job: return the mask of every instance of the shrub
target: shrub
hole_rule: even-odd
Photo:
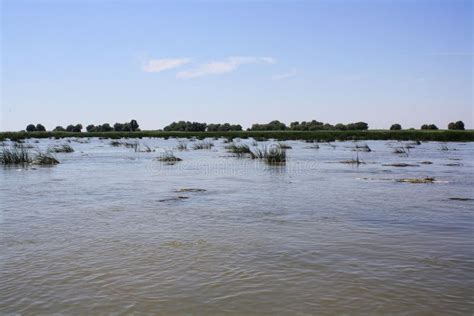
[[[438,127],[434,124],[423,124],[421,127],[422,130],[438,130]]]
[[[448,129],[451,130],[465,130],[465,127],[463,122],[462,121],[458,121],[456,122],[452,122],[448,124]]]
[[[28,132],[32,132],[36,131],[36,126],[34,124],[30,124],[26,127],[26,131]]]
[[[46,128],[41,124],[37,124],[36,127],[36,131],[40,131],[42,132],[46,131]]]
[[[402,128],[403,127],[399,124],[397,123],[392,125],[391,124],[390,130],[401,130]]]

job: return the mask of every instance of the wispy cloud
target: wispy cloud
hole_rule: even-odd
[[[168,58],[164,59],[151,59],[144,63],[142,67],[143,71],[148,72],[156,73],[171,69],[176,68],[189,63],[191,60],[188,58]]]
[[[285,73],[279,74],[272,76],[272,80],[280,80],[290,78],[296,76],[296,71],[295,69],[291,69],[289,72]]]
[[[275,63],[276,59],[269,57],[238,56],[232,56],[220,61],[214,61],[206,63],[201,64],[196,67],[191,69],[178,72],[176,76],[177,78],[186,79],[195,78],[210,75],[215,75],[229,73],[234,71],[238,69],[241,65],[250,64],[263,63],[268,64]]]

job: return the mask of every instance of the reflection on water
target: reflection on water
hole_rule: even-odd
[[[356,157],[352,142],[337,142],[335,148],[322,144],[318,150],[302,142],[291,142],[286,166],[271,166],[257,160],[234,157],[227,153],[222,140],[216,140],[213,150],[173,151],[182,161],[170,166],[153,160],[163,151],[177,146],[178,140],[144,139],[140,141],[158,151],[149,153],[136,152],[129,148],[110,146],[108,140],[93,139],[90,143],[70,142],[76,152],[56,155],[62,164],[48,168],[5,167],[0,169],[0,246],[0,313],[63,314],[143,313],[180,314],[274,314],[339,314],[343,313],[370,314],[472,314],[474,281],[473,210],[473,191],[474,144],[452,143],[447,151],[440,150],[439,143],[425,143],[410,149],[408,155],[393,154],[393,147],[398,143],[367,142],[373,152],[360,152],[359,157],[366,163],[358,166],[338,163]],[[439,183],[425,184],[397,183],[395,179],[434,177]],[[42,149],[67,140],[41,140],[36,146]],[[419,166],[398,167],[381,166],[394,163],[415,164]]]

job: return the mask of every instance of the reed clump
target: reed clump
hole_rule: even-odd
[[[39,165],[52,165],[59,164],[59,161],[53,156],[47,153],[37,152],[36,156],[32,155],[27,147],[19,146],[11,146],[7,147],[3,147],[0,151],[0,164],[11,165],[9,164],[16,165],[36,164]]]
[[[367,152],[371,152],[372,151],[368,145],[366,144],[356,144],[354,148],[353,147],[353,151]]]
[[[184,141],[179,141],[177,146],[177,150],[186,151],[188,148],[188,142]]]
[[[58,153],[70,153],[74,152],[74,150],[71,146],[67,144],[62,144],[64,145],[54,146],[49,148],[48,150],[49,152]]]
[[[25,164],[32,163],[33,159],[27,147],[19,145],[8,146],[10,147],[4,146],[0,152],[0,160],[1,164]]]
[[[214,145],[215,144],[211,141],[199,141],[193,145],[193,149],[196,150],[205,150],[203,149],[210,150]]]
[[[172,151],[166,151],[163,153],[157,158],[156,159],[161,162],[165,162],[171,164],[173,164],[183,160],[180,158],[175,156]]]
[[[225,147],[228,151],[234,154],[239,155],[251,154],[251,151],[249,146],[244,144],[242,145],[238,145],[234,143],[231,144]]]
[[[283,148],[278,144],[271,146],[265,146],[262,148],[254,148],[256,149],[250,151],[250,155],[252,159],[260,159],[264,161],[269,164],[282,164],[286,162],[286,150]]]

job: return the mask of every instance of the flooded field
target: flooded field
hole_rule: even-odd
[[[28,139],[25,145],[43,151],[55,146],[70,145],[74,151],[53,153],[60,165],[1,166],[0,174],[0,313],[45,314],[57,313],[72,314],[147,313],[167,315],[178,314],[357,314],[445,314],[472,315],[474,308],[474,215],[474,143],[421,143],[375,141],[361,142],[310,143],[287,140],[286,163],[272,164],[227,152],[225,139],[207,140],[214,145],[208,149],[199,141],[152,139],[120,140],[112,145],[110,139]],[[261,148],[272,143],[242,139],[233,142]],[[174,163],[159,160],[169,149],[181,160]]]

